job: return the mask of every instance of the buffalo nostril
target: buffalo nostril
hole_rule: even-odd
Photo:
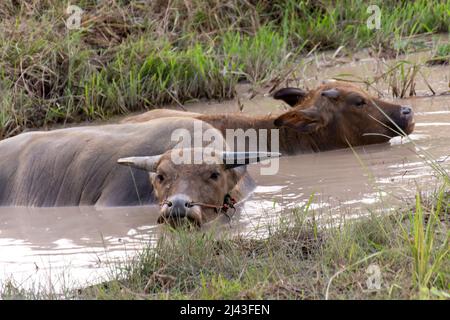
[[[169,209],[169,216],[173,218],[182,218],[186,217],[187,212],[189,207],[190,207],[190,201],[187,200],[189,199],[181,198],[173,198],[169,201],[172,205],[168,205]]]
[[[184,218],[186,215],[186,209],[183,207],[172,207],[170,211],[170,217],[177,218]]]
[[[410,107],[401,107],[401,114],[403,115],[407,115],[411,114],[412,110]]]

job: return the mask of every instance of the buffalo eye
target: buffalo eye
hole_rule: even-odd
[[[164,180],[165,179],[163,175],[161,174],[157,174],[156,179],[158,182],[162,183]]]
[[[363,107],[366,103],[365,99],[359,96],[352,96],[354,97],[350,97],[350,103],[354,105],[355,106],[359,107]]]
[[[218,172],[213,172],[212,174],[211,172],[210,179],[211,179],[215,181],[217,181],[220,175]]]

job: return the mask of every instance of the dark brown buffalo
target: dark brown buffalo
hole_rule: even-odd
[[[405,134],[409,134],[414,130],[413,113],[411,107],[387,102],[371,96],[365,91],[354,85],[343,82],[330,82],[308,92],[294,88],[285,88],[278,91],[274,94],[274,98],[283,100],[292,106],[292,109],[282,114],[263,116],[251,116],[240,113],[207,115],[197,113],[166,110],[155,110],[136,116],[125,119],[124,122],[131,123],[144,122],[154,118],[180,116],[191,117],[208,122],[225,134],[226,129],[280,129],[279,151],[283,154],[291,154],[321,151],[386,142],[393,137]],[[272,149],[270,136],[268,150]]]

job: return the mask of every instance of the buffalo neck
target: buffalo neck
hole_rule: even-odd
[[[224,136],[226,136],[226,129],[241,129],[245,131],[249,129],[267,129],[267,151],[278,151],[284,154],[293,154],[308,153],[326,150],[327,146],[319,142],[324,139],[318,134],[302,134],[293,129],[285,127],[279,128],[274,125],[274,121],[279,115],[255,116],[250,116],[239,114],[222,114],[212,115],[208,114],[197,117],[198,119],[209,123],[221,131]],[[279,129],[279,150],[276,150],[272,145],[272,129]]]

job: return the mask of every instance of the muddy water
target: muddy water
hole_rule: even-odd
[[[239,205],[230,225],[225,218],[218,221],[222,228],[252,236],[255,227],[273,223],[290,209],[303,205],[314,195],[311,206],[319,214],[326,216],[355,217],[373,210],[386,210],[411,199],[418,188],[424,192],[433,191],[439,184],[431,167],[420,156],[429,153],[446,170],[450,170],[450,96],[406,98],[401,104],[411,104],[416,114],[416,128],[409,140],[394,138],[390,143],[342,150],[280,158],[280,170],[276,176],[260,176],[260,165],[251,165],[248,170],[257,182],[257,187],[247,200]],[[104,280],[111,276],[111,263],[129,261],[141,248],[157,239],[161,229],[156,223],[157,207],[109,208],[78,207],[74,208],[35,209],[29,208],[0,208],[0,284],[13,277],[16,284],[29,288],[43,287],[58,291]],[[363,76],[377,71],[373,61],[365,59],[322,70],[325,79],[345,72]],[[260,96],[250,100],[243,95],[244,112],[255,114],[278,112],[286,107],[281,103],[268,97]],[[236,100],[222,103],[200,103],[188,105],[189,111],[212,113],[238,111]],[[432,76],[428,80],[439,93],[448,89],[450,67],[437,67],[424,70],[426,74]],[[314,77],[303,79],[304,83],[313,87],[318,80]],[[418,81],[417,92],[426,93],[427,85]],[[321,71],[320,66],[315,66],[316,71]],[[381,85],[380,90],[387,93]]]
[[[44,288],[48,290],[62,291],[66,288],[72,288],[88,283],[93,283],[112,275],[111,263],[124,263],[131,258],[146,244],[152,241],[157,234],[156,230],[157,209],[139,207],[102,209],[90,207],[71,207],[67,208],[0,208],[0,283],[12,279],[16,283],[28,288]]]

